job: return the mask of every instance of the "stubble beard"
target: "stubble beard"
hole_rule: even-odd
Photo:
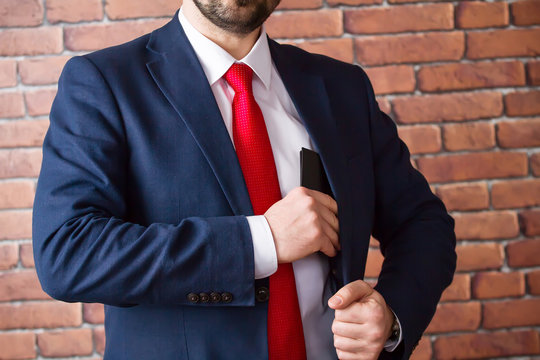
[[[264,0],[234,0],[236,7],[241,9],[250,7],[253,10],[249,12],[242,12],[243,16],[223,3],[222,0],[209,0],[205,3],[202,3],[201,0],[192,0],[204,17],[205,17],[215,25],[221,29],[229,32],[241,35],[247,35],[263,24],[281,0],[272,0],[268,2]]]

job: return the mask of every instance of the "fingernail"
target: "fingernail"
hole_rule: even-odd
[[[342,304],[342,300],[339,296],[335,296],[329,299],[329,305],[334,307]]]

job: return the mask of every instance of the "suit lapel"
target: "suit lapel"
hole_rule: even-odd
[[[342,247],[342,251],[330,261],[331,267],[336,270],[335,274],[339,283],[343,283],[343,253],[348,253],[348,246],[352,232],[351,226],[352,222],[350,207],[349,190],[346,180],[346,173],[347,165],[334,117],[332,114],[323,76],[307,69],[303,63],[298,59],[293,52],[286,53],[287,48],[270,39],[269,43],[273,61],[292,100],[320,156],[339,208],[340,234],[340,240]]]
[[[147,63],[147,67],[157,85],[182,119],[196,141],[211,167],[235,215],[253,215],[252,207],[237,156],[211,89],[207,81],[203,70],[179,22],[176,14],[168,24],[152,33],[147,48],[158,54],[158,59]]]

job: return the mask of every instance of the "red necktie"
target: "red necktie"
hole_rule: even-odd
[[[235,92],[232,105],[233,119],[233,137],[236,151],[246,184],[255,215],[263,215],[269,207],[282,198],[280,189],[272,150],[262,112],[256,102],[252,92],[252,69],[245,64],[234,63],[224,76]],[[269,277],[270,291],[268,310],[268,344],[270,360],[300,360],[306,359],[306,353],[301,319],[292,263],[278,264],[278,271]]]

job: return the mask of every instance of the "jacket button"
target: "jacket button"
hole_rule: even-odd
[[[228,292],[224,292],[221,294],[221,298],[224,303],[230,303],[232,300],[232,294]]]
[[[210,299],[209,295],[206,293],[203,292],[199,294],[200,301],[203,303],[208,303]]]
[[[194,293],[189,293],[187,296],[188,300],[192,303],[197,303],[199,300],[199,295],[198,295]]]
[[[257,287],[255,294],[256,300],[259,302],[264,302],[268,301],[269,297],[269,289],[266,287],[262,286],[258,288]]]
[[[211,294],[210,292],[210,301],[213,303],[217,303],[221,301],[221,296],[220,294],[216,292],[212,292]]]

